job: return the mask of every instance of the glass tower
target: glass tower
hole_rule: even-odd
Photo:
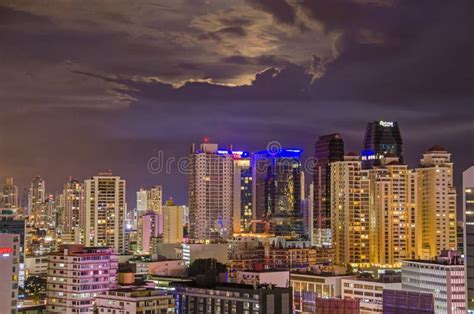
[[[364,149],[362,152],[362,165],[364,169],[369,169],[383,164],[381,160],[385,157],[398,157],[400,162],[403,163],[403,144],[398,124],[398,122],[386,121],[374,121],[368,123],[365,135],[364,144]]]

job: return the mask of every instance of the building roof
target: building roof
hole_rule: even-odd
[[[429,150],[428,148],[427,152],[442,152],[440,151],[444,152],[448,150],[444,149],[441,145],[435,144],[437,145],[433,145]]]

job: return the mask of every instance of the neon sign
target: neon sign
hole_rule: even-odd
[[[389,121],[385,121],[381,120],[383,121],[379,121],[379,125],[383,127],[392,127],[394,126],[394,122]]]
[[[9,247],[0,247],[0,254],[9,254],[13,253],[13,249]]]

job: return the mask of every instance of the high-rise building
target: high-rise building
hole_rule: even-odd
[[[331,206],[330,202],[331,198],[330,163],[337,161],[342,161],[344,156],[344,142],[339,133],[320,136],[315,146],[315,161],[313,182],[314,186],[314,234],[314,245],[331,247]]]
[[[233,225],[234,223],[233,229],[234,233],[245,233],[251,231],[252,220],[254,219],[253,214],[253,183],[251,162],[251,158],[249,152],[235,151],[228,151],[233,156],[234,162],[233,203],[234,201]]]
[[[467,303],[467,309],[469,313],[474,313],[474,166],[472,166],[463,172],[463,202],[464,224],[464,247],[465,267],[466,281]]]
[[[402,260],[410,258],[415,239],[411,238],[411,218],[414,214],[414,204],[410,202],[412,190],[411,186],[412,180],[410,180],[412,173],[407,166],[402,164],[397,161],[392,161],[387,165],[370,170],[371,186],[370,233],[371,263],[386,267],[400,267]]]
[[[18,295],[20,250],[20,235],[12,234],[0,234],[0,269],[2,270],[0,273],[0,308],[2,313],[17,313]]]
[[[144,214],[138,217],[138,247],[142,253],[149,253],[151,248],[151,240],[153,237],[157,237],[163,233],[163,216],[153,211],[148,211]]]
[[[2,188],[2,198],[0,202],[0,207],[7,208],[18,208],[19,206],[19,202],[18,187],[14,184],[13,177],[8,177],[5,184]]]
[[[232,218],[233,212],[233,186],[234,162],[231,154],[226,151],[220,151],[217,144],[213,144],[205,143],[200,145],[200,149],[196,150],[193,147],[190,155],[189,196],[190,239],[197,241],[219,241],[227,239],[232,235],[233,222]]]
[[[435,313],[440,313],[455,314],[466,313],[465,286],[465,282],[466,278],[464,270],[463,260],[457,251],[443,251],[442,254],[433,260],[409,260],[403,261],[402,270],[402,290],[434,294]]]
[[[43,225],[48,218],[46,217],[45,208],[43,205],[45,201],[47,196],[45,188],[45,180],[38,176],[31,183],[30,188],[28,192],[28,213],[30,216],[30,222],[35,226],[39,226]]]
[[[332,239],[335,253],[334,262],[340,265],[351,265],[354,267],[364,267],[369,266],[370,260],[369,234],[370,192],[370,184],[369,171],[361,169],[361,162],[359,157],[355,153],[350,153],[344,157],[344,161],[338,161],[331,163],[331,217]]]
[[[158,185],[156,185],[147,190],[147,210],[151,210],[159,214],[162,214],[162,204],[163,202],[162,197],[163,199],[162,192],[162,187]]]
[[[110,247],[117,253],[123,253],[126,251],[125,242],[125,220],[127,204],[125,200],[126,186],[126,182],[118,176],[113,176],[111,172],[104,172],[85,181],[85,195],[86,199],[85,214],[85,246],[106,246]]]
[[[147,192],[145,189],[141,188],[140,190],[136,192],[136,205],[137,215],[139,216],[145,214],[147,210]]]
[[[91,314],[94,313],[94,304],[96,296],[101,293],[107,291],[116,286],[116,274],[118,266],[117,258],[114,254],[112,250],[106,247],[85,247],[82,245],[65,245],[57,252],[49,255],[48,265],[47,288],[47,313],[62,313],[66,314],[79,313]]]
[[[428,150],[420,161],[420,166],[416,169],[417,179],[417,198],[415,223],[416,227],[416,258],[430,259],[440,254],[442,250],[448,249],[453,250],[457,250],[456,221],[456,191],[453,184],[453,164],[450,159],[451,154],[439,145],[435,145]]]
[[[21,216],[17,214],[16,209],[9,208],[7,209],[0,209],[0,234],[12,234],[16,235],[20,237],[18,242],[19,248],[19,264],[20,266],[18,282],[21,288],[24,286],[25,273],[23,267],[25,259],[25,219]]]
[[[362,163],[364,169],[369,169],[375,166],[379,166],[384,163],[381,160],[387,156],[393,156],[398,157],[399,161],[403,164],[403,144],[398,123],[394,121],[374,121],[369,123],[368,122],[364,140],[364,149],[362,152]]]
[[[73,234],[79,232],[85,228],[85,197],[84,184],[76,180],[72,179],[64,185],[62,197],[61,199],[63,204],[62,207],[62,229],[64,233]]]
[[[184,211],[184,207],[176,205],[172,199],[168,199],[163,209],[163,237],[162,239],[163,243],[181,243],[183,240],[183,233]]]
[[[256,219],[270,222],[270,231],[278,235],[298,237],[304,237],[303,214],[301,208],[301,198],[302,194],[301,177],[302,173],[301,168],[301,156],[302,150],[298,149],[280,149],[275,152],[269,150],[260,152],[254,154],[252,163],[254,182],[254,200],[256,215]]]

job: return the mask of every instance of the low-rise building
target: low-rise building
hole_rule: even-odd
[[[388,314],[434,314],[434,301],[433,294],[429,293],[424,293],[409,291],[398,290],[394,290],[384,289],[383,292],[383,313]]]
[[[316,308],[316,300],[319,298],[339,298],[341,295],[341,279],[352,279],[356,277],[348,275],[337,275],[330,273],[320,273],[318,274],[310,272],[292,272],[290,275],[290,284],[292,288],[294,309],[296,313],[314,312]]]
[[[383,313],[383,292],[385,289],[396,290],[400,290],[402,287],[400,275],[390,273],[385,275],[383,274],[377,279],[366,278],[346,279],[342,279],[342,292],[341,296],[343,299],[347,298],[360,300],[360,314],[368,314]]]
[[[176,313],[180,314],[195,313],[227,313],[270,314],[288,314],[292,313],[292,309],[291,288],[281,288],[270,285],[264,285],[255,287],[250,285],[234,284],[220,284],[210,287],[202,287],[194,283],[174,283],[175,290],[171,292],[175,295],[176,301]]]
[[[48,266],[48,256],[30,256],[25,258],[25,267],[27,275],[33,275],[38,276],[45,275],[47,274]]]
[[[403,262],[402,269],[402,286],[404,290],[427,293],[432,293],[434,297],[435,312],[440,313],[455,314],[466,313],[466,299],[465,280],[466,276],[462,258],[457,251],[444,251],[441,255],[434,260],[408,260]]]
[[[97,314],[107,314],[111,313],[124,314],[157,313],[163,314],[170,313],[174,313],[175,309],[174,304],[174,299],[172,295],[168,295],[167,291],[148,288],[133,288],[129,289],[120,289],[110,290],[98,295],[96,299]]]
[[[236,283],[242,284],[253,285],[271,284],[281,288],[289,287],[290,283],[290,272],[287,270],[267,270],[255,271],[249,270],[251,271],[238,271],[236,275]]]

